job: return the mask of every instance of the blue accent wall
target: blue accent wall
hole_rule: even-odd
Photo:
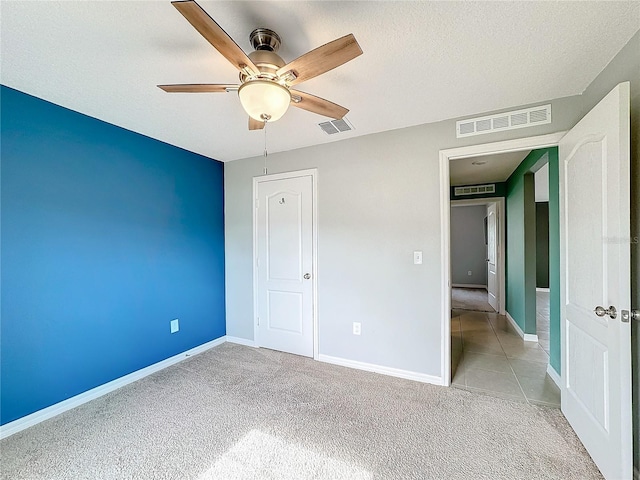
[[[184,351],[225,335],[223,163],[149,138],[2,86],[1,91],[1,326],[0,349],[1,421],[2,425]],[[170,334],[170,319],[180,319],[180,332]]]

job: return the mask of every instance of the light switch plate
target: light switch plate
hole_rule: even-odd
[[[417,264],[422,264],[422,251],[414,251],[414,264],[419,265]]]

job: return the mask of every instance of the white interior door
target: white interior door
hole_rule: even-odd
[[[284,178],[280,175],[258,179],[256,189],[256,291],[257,324],[256,341],[259,346],[296,354],[313,357],[314,348],[313,295],[314,270],[313,265],[313,179],[311,174]]]
[[[487,206],[487,280],[488,302],[494,310],[499,311],[499,293],[498,270],[498,229],[497,206],[496,202]]]
[[[630,283],[629,108],[629,82],[617,86],[562,139],[559,145],[560,173],[561,312],[562,362],[562,410],[606,479],[632,479],[632,461],[631,372]],[[597,316],[594,311],[595,306],[615,307],[618,315]]]

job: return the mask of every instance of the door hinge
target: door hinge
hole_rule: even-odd
[[[256,317],[257,321],[257,324],[259,327],[260,323],[260,318],[258,317]]]
[[[256,209],[259,208],[259,200],[257,197],[255,200],[255,207]]]

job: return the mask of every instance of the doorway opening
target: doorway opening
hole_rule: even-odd
[[[499,230],[504,220],[498,218],[503,210],[504,199],[478,199],[476,200],[456,200],[451,202],[451,265],[452,287],[451,292],[453,309],[479,311],[495,313],[501,311],[501,301],[504,297],[504,283],[500,280],[505,276],[500,259],[504,257],[504,252],[500,252],[500,247],[505,243],[499,237]]]
[[[492,329],[488,322],[489,317],[494,318],[499,313],[504,314],[505,303],[504,260],[505,255],[504,222],[505,204],[503,197],[496,198],[481,198],[470,200],[452,200],[450,213],[451,223],[451,271],[452,281],[451,292],[451,366],[453,385],[460,386],[467,386],[465,367],[462,363],[466,349],[466,366],[473,360],[482,360],[482,353],[501,354],[498,342],[491,338]],[[483,359],[496,361],[495,358],[486,357]],[[474,378],[469,378],[469,384],[473,384]],[[490,347],[497,347],[499,351],[493,351]]]
[[[535,340],[525,342],[524,330],[518,330],[506,307],[509,298],[503,286],[499,308],[492,311],[477,310],[468,312],[457,303],[455,293],[449,293],[447,305],[450,348],[449,366],[453,385],[471,390],[479,390],[502,397],[524,400],[541,404],[559,406],[560,400],[559,391],[546,375],[548,367],[548,355],[537,346],[537,334],[527,336],[526,340]],[[454,251],[460,232],[456,231],[456,225],[459,209],[474,204],[486,209],[492,202],[503,205],[502,214],[508,211],[506,186],[504,182],[532,150],[553,145],[562,134],[527,139],[441,151],[441,180],[446,182],[447,198],[443,195],[443,203],[447,205],[449,216],[443,231],[447,238],[443,239],[443,258],[447,292],[461,285],[459,281],[461,272],[469,276],[469,269],[461,269]],[[455,178],[461,170],[460,162],[465,161],[474,166],[486,165],[495,168],[500,156],[506,158],[509,152],[512,164],[500,178],[495,171],[488,172],[493,177],[478,175],[480,168],[470,172],[475,176],[466,180],[465,185],[494,183],[493,196],[459,202],[454,195],[454,186],[461,181]],[[502,250],[500,257],[505,265],[508,223],[506,216],[497,222],[503,236],[497,240]],[[489,242],[487,238],[485,261],[489,259]],[[553,384],[553,395],[548,395],[548,383]],[[494,392],[486,392],[488,384],[495,386]],[[489,161],[486,155],[494,156],[494,161]],[[506,279],[506,272],[502,270],[502,280]],[[532,201],[532,208],[535,217],[535,203]],[[536,282],[534,269],[534,291]],[[530,182],[533,187],[533,173]],[[487,220],[489,211],[485,210]]]

